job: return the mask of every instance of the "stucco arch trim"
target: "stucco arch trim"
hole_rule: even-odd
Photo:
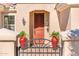
[[[30,39],[34,38],[33,37],[33,27],[34,25],[33,26],[34,22],[34,13],[44,13],[44,26],[45,26],[49,26],[49,15],[50,13],[48,11],[44,10],[32,10],[34,11],[30,11],[29,14],[29,29]],[[46,24],[46,20],[48,23],[47,25]],[[45,30],[45,28],[43,29]],[[48,30],[48,29],[47,28],[47,30]],[[44,32],[45,32],[46,31],[44,31]],[[44,36],[45,38],[45,35]]]
[[[30,12],[30,14],[33,13],[50,13],[48,11],[44,10],[34,10]]]

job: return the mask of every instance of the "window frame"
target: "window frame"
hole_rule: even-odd
[[[11,31],[13,31],[17,30],[15,28],[16,26],[15,25],[16,21],[15,23],[16,15],[15,13],[6,13],[8,14],[4,14],[3,17],[3,28],[5,28],[5,22],[4,24],[5,20],[5,16],[14,16],[14,30]],[[6,28],[10,30],[12,29]],[[9,24],[6,25],[9,26]],[[8,21],[7,22],[8,24]]]

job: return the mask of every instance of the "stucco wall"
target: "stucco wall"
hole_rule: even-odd
[[[0,28],[4,27],[3,26],[3,18],[2,20],[3,14],[1,12],[4,11],[4,8],[1,4],[0,6]]]
[[[79,28],[79,8],[71,8],[71,29],[74,28]]]
[[[3,25],[2,15],[0,12],[0,28],[4,27],[3,26],[2,23]]]
[[[17,4],[16,7],[17,12],[16,17],[16,31],[19,32],[23,30],[27,32],[28,36],[29,39],[29,12],[36,10],[45,10],[49,12],[50,13],[49,18],[49,33],[50,33],[55,30],[56,31],[60,31],[58,19],[57,14],[55,9],[54,9],[56,4]],[[24,18],[26,22],[26,25],[24,26],[23,27],[22,20]]]
[[[70,12],[70,8],[69,7],[67,8],[61,12],[57,11],[58,18],[59,22],[60,30],[62,31],[69,30],[71,27],[71,23]]]
[[[62,21],[61,19],[61,26],[63,27],[60,27],[64,30],[62,31],[69,30],[71,27],[71,23],[70,12],[70,8],[68,8],[61,13],[63,13],[61,17]]]

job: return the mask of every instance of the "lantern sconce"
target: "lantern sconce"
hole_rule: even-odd
[[[22,20],[23,26],[25,26],[26,22],[24,18]]]

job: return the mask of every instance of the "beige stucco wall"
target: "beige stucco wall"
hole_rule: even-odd
[[[61,17],[61,24],[62,28],[64,31],[67,30],[71,29],[71,21],[70,12],[70,8],[67,8],[67,9],[63,11],[63,13]]]
[[[1,29],[3,25],[1,24],[3,24],[2,15],[0,12],[0,27]]]
[[[28,39],[29,37],[29,12],[36,10],[45,10],[49,12],[50,13],[49,20],[49,33],[50,33],[55,30],[56,31],[60,31],[58,20],[57,14],[55,9],[54,9],[56,4],[17,4],[16,7],[17,12],[16,17],[16,31],[19,32],[23,30],[27,32],[28,34]],[[23,27],[22,20],[24,18],[26,22],[26,25],[24,26]],[[45,37],[47,37],[46,35]],[[45,34],[46,34],[46,33],[45,32]]]
[[[70,7],[69,7],[64,10],[60,12],[58,10],[57,13],[59,22],[60,30],[62,31],[69,30],[71,27],[71,19],[70,15],[71,17],[70,12]],[[63,6],[62,10],[64,8]]]
[[[79,8],[71,8],[71,28],[79,28]]]
[[[15,44],[14,42],[8,42],[4,41],[6,42],[0,42],[0,56],[15,56],[16,55],[15,52],[15,46],[14,48]]]
[[[2,21],[2,15],[1,11],[5,10],[4,9],[4,8],[1,4],[0,6],[0,28],[2,28],[2,23],[3,19]]]

